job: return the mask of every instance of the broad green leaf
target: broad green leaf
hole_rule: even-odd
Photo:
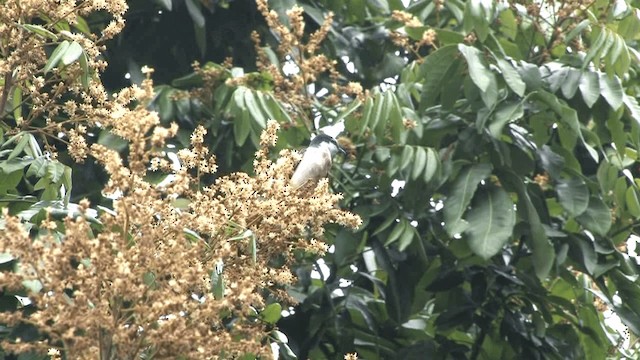
[[[78,43],[74,41],[70,43],[69,47],[65,50],[61,60],[64,65],[69,65],[79,59],[80,57],[83,53],[84,52],[82,46]]]
[[[398,240],[398,250],[401,251],[405,251],[411,244],[415,238],[419,238],[419,235],[415,227],[409,224],[409,225],[405,227],[404,231],[401,235]]]
[[[30,158],[25,158],[19,159],[13,159],[2,161],[0,161],[0,171],[4,174],[10,174],[18,170],[21,170],[32,163],[34,160]]]
[[[487,163],[482,163],[467,167],[459,173],[453,184],[451,185],[450,192],[443,205],[445,228],[450,237],[461,233],[467,229],[468,223],[462,218],[480,182],[489,176],[492,170],[492,166]]]
[[[640,106],[635,98],[626,94],[623,94],[623,101],[627,110],[629,113],[632,119],[636,121],[639,125],[640,123]]]
[[[470,33],[473,29],[478,36],[479,40],[484,42],[489,34],[490,29],[489,26],[489,21],[491,18],[491,7],[493,2],[489,2],[480,0],[470,0],[465,3],[465,7],[463,21],[465,33]]]
[[[257,102],[256,98],[253,91],[248,88],[244,93],[244,103],[252,118],[262,129],[266,127],[267,120],[264,116],[263,110],[262,110]]]
[[[15,258],[9,253],[0,253],[0,264],[4,264],[8,262],[13,261]]]
[[[249,112],[245,106],[244,93],[249,90],[247,88],[240,86],[233,92],[233,100],[229,103],[230,111],[234,117],[233,121],[234,125],[234,138],[237,146],[243,146],[251,131],[251,121]]]
[[[425,58],[423,63],[420,67],[420,74],[424,79],[422,89],[422,93],[419,107],[421,111],[435,104],[445,83],[450,79],[447,76],[449,69],[455,66],[455,59],[458,52],[457,45],[449,45],[441,48],[430,54]]]
[[[624,129],[624,123],[621,119],[622,111],[612,111],[609,115],[606,122],[606,126],[610,133],[614,144],[615,144],[618,154],[622,156],[624,153],[626,145],[627,134]]]
[[[501,32],[505,35],[511,40],[515,40],[518,32],[518,21],[515,16],[512,9],[506,8],[499,12],[500,28]]]
[[[554,248],[547,237],[539,215],[523,182],[524,181],[512,172],[501,173],[500,180],[514,189],[518,196],[517,209],[521,216],[529,227],[530,235],[528,239],[531,244],[534,269],[537,277],[542,280],[546,279],[554,263],[556,253]]]
[[[389,235],[385,240],[384,245],[387,246],[398,240],[408,226],[410,226],[405,218],[401,218],[399,222],[397,222],[395,226]]]
[[[531,91],[539,89],[543,86],[542,76],[539,67],[534,64],[528,63],[520,60],[519,66],[520,65],[517,69],[522,79],[525,83],[527,88]]]
[[[274,324],[281,318],[282,306],[278,303],[273,303],[266,306],[264,310],[260,312],[260,318],[265,322],[269,324]]]
[[[578,89],[582,76],[582,72],[579,70],[571,68],[567,68],[567,74],[564,81],[561,85],[561,89],[562,93],[565,98],[570,99],[574,97]]]
[[[425,170],[424,174],[424,178],[425,182],[431,181],[437,173],[440,166],[440,159],[438,154],[436,150],[432,148],[427,148],[427,158]]]
[[[625,193],[625,204],[628,211],[632,216],[636,218],[640,218],[640,200],[638,199],[638,195],[634,187],[628,187]]]
[[[483,92],[487,91],[492,82],[493,73],[484,64],[483,55],[481,51],[474,47],[462,44],[458,44],[458,48],[460,52],[465,58],[467,60],[470,76],[476,86]]]
[[[70,45],[70,41],[65,40],[58,45],[49,58],[44,68],[44,73],[47,73],[55,67],[56,67],[59,62],[62,58],[66,52]]]
[[[26,173],[26,176],[29,177],[35,176],[36,177],[41,178],[45,176],[47,172],[47,166],[50,160],[48,160],[43,156],[37,158],[33,160]]]
[[[623,103],[623,93],[622,86],[620,80],[617,76],[610,77],[604,73],[600,73],[599,80],[600,90],[601,94],[609,104],[613,110],[617,110]]]
[[[17,143],[15,148],[12,150],[7,159],[7,160],[11,160],[15,158],[23,152],[29,143],[30,142],[30,138],[32,135],[26,132],[21,132],[19,135],[20,137]]]
[[[586,269],[589,274],[593,274],[598,262],[597,254],[594,249],[592,241],[586,239],[573,236],[569,236],[568,239],[570,246],[570,253],[572,257],[576,261],[582,265]]]
[[[521,118],[524,114],[524,110],[522,102],[504,102],[499,105],[493,115],[493,119],[488,127],[490,133],[493,137],[498,139],[502,135],[502,131],[505,125],[510,122],[515,121]]]
[[[47,176],[53,184],[54,183],[58,183],[61,179],[65,169],[65,165],[57,161],[52,161],[47,164],[46,173],[47,171]]]
[[[583,69],[587,68],[589,64],[593,59],[598,57],[602,50],[602,48],[605,44],[608,36],[608,32],[606,28],[602,27],[594,27],[592,31],[593,36],[596,36],[596,40],[592,42],[586,55],[583,61]]]
[[[559,201],[563,208],[572,216],[577,216],[581,214],[586,210],[589,203],[589,191],[584,181],[578,178],[574,178],[570,179],[566,179],[560,180],[556,186]]]
[[[598,74],[594,72],[589,71],[584,73],[583,73],[580,79],[579,88],[586,105],[590,108],[593,106],[600,96],[600,87]]]
[[[522,79],[519,74],[512,65],[512,64],[505,60],[501,58],[496,58],[497,64],[502,73],[504,79],[507,85],[520,97],[524,96],[526,85]]]
[[[606,236],[612,224],[612,215],[611,210],[600,198],[592,196],[590,197],[588,206],[585,212],[575,218],[579,223],[587,229],[596,234],[602,236]]]
[[[410,164],[414,161],[414,152],[415,148],[411,146],[408,145],[404,146],[404,147],[401,155],[402,159],[400,166],[400,170],[404,170]]]
[[[412,170],[411,175],[411,180],[415,180],[421,175],[425,168],[427,160],[427,151],[422,147],[416,147]]]
[[[503,246],[512,235],[516,220],[514,204],[505,190],[501,188],[497,187],[486,191],[482,191],[474,198],[474,204],[467,214],[467,220],[469,224],[465,232],[469,246],[474,253],[486,260],[499,253]]]

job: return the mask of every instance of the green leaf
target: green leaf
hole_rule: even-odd
[[[0,171],[4,174],[10,174],[18,170],[21,170],[32,163],[34,160],[30,158],[25,158],[21,159],[14,159],[2,161],[0,163]]]
[[[474,198],[474,204],[467,214],[467,220],[469,224],[465,232],[470,249],[477,255],[486,260],[499,253],[503,246],[512,235],[516,220],[514,204],[505,190],[497,187],[487,191],[482,191]]]
[[[215,268],[211,272],[211,282],[212,292],[216,300],[221,300],[224,296],[224,282],[223,269],[223,265],[220,261],[220,263],[216,264]]]
[[[427,158],[426,165],[424,173],[424,178],[425,182],[431,181],[437,173],[440,166],[440,159],[438,154],[436,150],[432,148],[427,148]]]
[[[64,186],[65,190],[64,207],[68,206],[70,200],[72,189],[72,168],[67,166],[64,166],[64,171],[62,179],[62,185]]]
[[[262,110],[258,104],[254,95],[253,90],[247,89],[244,93],[244,103],[252,118],[263,130],[266,126],[267,120],[264,116],[264,114]]]
[[[26,24],[22,25],[20,25],[24,28],[29,31],[41,36],[45,38],[50,38],[48,39],[56,40],[58,39],[57,35],[45,28],[40,25]]]
[[[640,200],[638,199],[638,195],[634,187],[628,187],[625,193],[625,204],[628,211],[632,216],[636,218],[640,218]]]
[[[485,66],[482,52],[474,47],[462,44],[458,44],[458,48],[467,61],[470,75],[475,85],[479,88],[481,92],[486,92],[492,83],[493,73]]]
[[[567,74],[561,86],[562,93],[565,98],[570,99],[574,97],[576,93],[580,83],[582,75],[582,72],[576,69],[571,68],[567,68]]]
[[[570,179],[566,179],[560,180],[556,187],[559,201],[563,208],[572,216],[577,216],[581,214],[586,210],[589,203],[589,191],[584,181],[577,178]]]
[[[623,101],[627,110],[629,113],[632,119],[635,120],[639,125],[640,123],[640,106],[635,98],[624,93],[623,97]]]
[[[64,65],[69,65],[79,59],[80,57],[83,53],[84,52],[82,46],[78,43],[74,41],[73,41],[65,51],[63,55],[61,60]]]
[[[522,102],[504,102],[498,105],[493,115],[493,119],[489,125],[488,129],[490,133],[493,137],[498,139],[502,134],[503,129],[506,124],[510,122],[515,121],[521,118],[524,114],[524,110]]]
[[[599,78],[600,90],[601,94],[609,104],[613,110],[617,110],[622,106],[623,102],[623,91],[620,79],[616,76],[611,77],[601,72]]]
[[[390,99],[388,122],[391,129],[391,136],[394,142],[398,143],[402,141],[401,140],[402,134],[405,128],[403,121],[403,117],[399,102],[396,96],[393,92],[389,91],[388,95]]]
[[[449,70],[456,66],[455,58],[458,53],[457,45],[449,45],[441,48],[430,54],[425,58],[423,63],[420,67],[420,73],[424,78],[420,106],[421,111],[436,103],[444,85],[449,79]]]
[[[0,264],[4,264],[12,261],[16,259],[9,253],[0,253]]]
[[[592,274],[596,268],[598,262],[597,255],[594,249],[593,245],[591,241],[573,236],[569,236],[568,239],[570,245],[571,253],[572,258],[579,263],[584,266],[585,270],[590,274]]]
[[[200,3],[194,0],[185,0],[186,7],[190,16],[193,21],[195,26],[199,28],[204,28],[205,24],[205,18],[201,11],[201,7]]]
[[[40,178],[44,177],[46,175],[47,167],[49,161],[46,157],[42,156],[37,158],[33,160],[26,173],[26,177],[30,177],[34,176]]]
[[[532,248],[534,269],[537,277],[541,280],[546,279],[554,263],[556,253],[554,248],[548,239],[538,213],[524,184],[522,179],[512,172],[500,173],[500,180],[514,189],[518,196],[517,209],[518,213],[521,213],[521,218],[525,219],[525,224],[529,225],[530,236],[528,239]]]
[[[405,218],[401,218],[389,235],[385,240],[384,245],[387,246],[398,240],[408,226],[410,226]]]
[[[474,30],[480,41],[484,42],[489,34],[490,29],[489,26],[489,19],[491,19],[491,7],[493,2],[489,2],[477,0],[470,0],[465,3],[464,15],[463,17],[464,31],[468,33]]]
[[[593,27],[592,34],[597,38],[591,44],[587,53],[583,61],[583,69],[585,69],[594,58],[598,57],[602,49],[606,42],[608,35],[607,37],[608,32],[606,28],[602,27]]]
[[[412,170],[411,175],[411,180],[417,179],[423,172],[426,165],[427,159],[427,151],[422,147],[416,147]]]
[[[90,70],[88,64],[88,60],[86,52],[83,51],[80,57],[80,64],[82,71],[81,78],[81,82],[85,90],[89,89]]]
[[[12,102],[14,119],[16,122],[19,127],[23,121],[22,116],[22,87],[20,86],[15,86],[14,89],[12,98]]]
[[[524,96],[526,89],[526,85],[520,76],[511,63],[501,58],[496,58],[497,64],[502,73],[504,79],[507,85],[520,97]]]
[[[411,244],[415,238],[419,238],[419,235],[415,227],[409,224],[405,227],[404,231],[399,238],[398,243],[398,250],[401,251],[405,251]]]
[[[385,97],[383,93],[379,93],[374,97],[374,101],[372,111],[370,115],[371,120],[369,122],[369,126],[372,131],[377,135],[384,132],[379,130],[381,129],[384,130],[384,126],[385,122],[383,119],[385,119],[387,114],[383,113],[384,109]]]
[[[57,161],[51,161],[47,164],[46,173],[47,171],[47,176],[50,180],[53,183],[57,183],[60,181],[65,170],[65,165]]]
[[[155,2],[162,6],[165,10],[171,11],[172,9],[172,0],[155,0]]]
[[[606,236],[612,224],[612,215],[611,210],[600,198],[592,196],[589,200],[589,204],[587,210],[575,219],[587,229],[596,234],[602,236]]]
[[[467,229],[468,223],[462,218],[476,190],[479,183],[490,175],[493,167],[487,163],[482,163],[467,167],[461,171],[454,182],[451,186],[451,190],[444,203],[444,216],[445,228],[450,236],[461,233]]]
[[[407,166],[413,162],[414,158],[414,152],[415,148],[411,146],[407,145],[405,145],[402,152],[401,157],[402,159],[400,165],[400,170],[404,170]]]
[[[234,138],[237,146],[242,146],[245,142],[249,135],[251,130],[251,120],[249,111],[246,109],[244,101],[244,93],[249,90],[246,88],[241,86],[236,89],[233,94],[233,100],[229,103],[230,111],[234,117],[233,121],[234,125]]]
[[[70,45],[70,41],[65,40],[58,45],[49,58],[44,68],[44,73],[46,74],[56,66],[62,58],[66,52]]]
[[[84,34],[88,36],[91,36],[91,31],[89,26],[86,20],[82,16],[78,15],[76,15],[76,22],[73,26],[77,29]]]
[[[584,72],[580,79],[579,88],[586,105],[591,109],[600,96],[600,87],[598,74],[594,72]]]
[[[273,303],[267,306],[266,306],[264,310],[260,313],[260,318],[265,322],[269,324],[274,324],[281,318],[282,306],[278,303]]]
[[[7,159],[7,160],[11,160],[15,158],[23,152],[30,141],[31,134],[25,132],[21,132],[20,134],[19,132],[19,137],[20,137],[16,145],[16,146],[9,155]]]

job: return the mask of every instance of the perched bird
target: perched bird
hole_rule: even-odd
[[[305,150],[302,159],[294,172],[291,179],[291,183],[295,188],[299,188],[310,181],[316,182],[320,179],[327,176],[332,166],[332,158],[339,152],[346,156],[346,152],[338,144],[334,137],[324,134],[319,134],[311,140],[309,147]]]

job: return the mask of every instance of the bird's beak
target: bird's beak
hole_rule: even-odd
[[[338,145],[338,149],[341,154],[342,152],[342,154],[345,158],[347,155],[347,153],[343,147],[339,146]]]

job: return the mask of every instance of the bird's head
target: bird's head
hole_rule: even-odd
[[[321,133],[314,137],[311,141],[309,147],[323,148],[327,148],[330,152],[333,157],[340,151],[343,155],[347,155],[345,151],[337,142],[335,138],[329,135]]]

